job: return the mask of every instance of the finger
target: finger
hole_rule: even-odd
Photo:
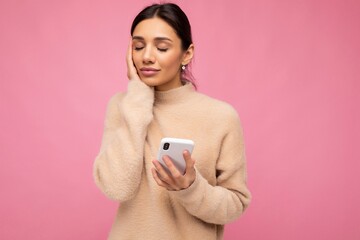
[[[130,80],[137,76],[137,72],[133,62],[132,53],[132,39],[130,39],[129,45],[128,47],[126,59],[127,67],[127,73],[129,80]]]
[[[173,178],[177,180],[182,177],[182,175],[176,167],[173,162],[169,156],[165,155],[163,158],[163,160],[168,168]]]
[[[128,46],[126,57],[127,71],[128,78],[130,79],[130,69],[129,64],[130,66],[129,61],[130,59],[129,58],[131,57],[132,53],[132,39],[130,39]]]
[[[154,167],[153,169],[152,167],[151,171],[154,179],[159,186],[167,188],[169,187],[167,183],[163,182],[159,177],[157,172]]]
[[[189,152],[190,151],[185,150],[183,153],[183,156],[185,160],[186,164],[186,169],[185,173],[190,171],[194,169],[195,160],[193,159],[192,158]]]
[[[173,183],[172,179],[162,166],[159,161],[155,160],[152,161],[155,167],[158,174],[159,174],[159,178],[162,178],[160,179],[170,185],[174,184]]]

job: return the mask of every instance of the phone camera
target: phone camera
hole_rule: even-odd
[[[164,151],[165,150],[168,150],[170,145],[171,144],[166,142],[163,146]]]

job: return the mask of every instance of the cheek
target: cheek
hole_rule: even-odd
[[[180,59],[179,54],[171,54],[167,55],[163,55],[158,58],[159,64],[161,64],[161,67],[166,68],[170,70],[171,69],[179,69],[180,67],[181,62]]]

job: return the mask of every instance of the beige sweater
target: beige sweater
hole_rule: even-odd
[[[117,215],[108,239],[133,240],[157,240],[161,239],[176,240],[185,240],[189,239],[202,240],[222,239],[225,224],[238,218],[249,204],[251,196],[246,184],[246,164],[242,131],[237,113],[230,105],[196,92],[190,83],[178,88],[163,92],[155,91],[139,80],[130,80],[127,93],[119,93],[112,97],[108,105],[101,148],[94,164],[94,178],[97,186],[110,198],[120,202]],[[193,184],[189,188],[179,191],[169,191],[157,185],[151,174],[152,164],[151,160],[156,159],[161,137],[170,137],[191,139],[196,143],[192,156],[195,160],[196,178]]]

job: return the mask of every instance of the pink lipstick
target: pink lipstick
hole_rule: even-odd
[[[161,71],[160,70],[153,68],[148,67],[144,67],[140,69],[141,72],[143,76],[147,77],[151,77],[157,74],[157,72]]]

